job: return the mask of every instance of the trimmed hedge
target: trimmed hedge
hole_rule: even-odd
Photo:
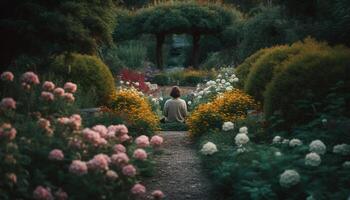
[[[343,47],[336,47],[323,49],[311,48],[299,55],[292,57],[289,61],[284,63],[282,71],[273,77],[272,81],[267,85],[265,93],[264,111],[267,118],[271,117],[277,110],[283,119],[291,125],[294,123],[305,122],[310,118],[310,113],[306,113],[298,107],[298,103],[303,100],[312,97],[313,105],[309,105],[311,110],[321,112],[325,105],[318,105],[317,102],[321,102],[335,85],[340,81],[344,81],[344,89],[348,92],[350,92],[350,49]]]
[[[71,81],[77,83],[82,92],[88,93],[90,91],[95,91],[97,96],[97,100],[96,105],[101,105],[108,104],[115,89],[115,82],[111,72],[107,66],[98,58],[94,56],[85,55],[79,54],[74,54],[58,56],[51,65],[52,70],[54,71],[55,75],[60,77],[67,81]]]
[[[240,80],[238,83],[239,88],[243,89],[247,78],[251,68],[256,61],[261,57],[267,53],[267,50],[265,49],[261,49],[249,57],[242,63],[236,68],[236,75],[239,79]]]

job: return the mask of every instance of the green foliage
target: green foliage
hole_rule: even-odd
[[[14,0],[2,0],[0,5],[2,16],[0,22],[2,29],[0,34],[1,42],[1,52],[7,52],[1,59],[1,64],[8,64],[16,57],[23,54],[28,54],[42,58],[47,56],[60,54],[67,51],[91,54],[96,53],[98,46],[105,44],[109,45],[112,44],[112,33],[115,23],[115,6],[113,0],[101,1],[85,1],[81,0],[77,1],[66,0],[60,1],[38,1],[32,0],[28,1]]]
[[[77,54],[71,54],[66,56],[62,55],[57,57],[53,62],[51,66],[56,76],[60,77],[66,81],[71,81],[77,83],[83,92],[88,92],[92,90],[96,91],[97,99],[95,104],[100,105],[106,104],[110,101],[111,95],[114,91],[115,87],[114,79],[110,71],[106,65],[102,61],[96,57],[92,56]]]
[[[288,27],[288,23],[283,16],[280,7],[269,7],[267,8],[261,8],[261,11],[246,20],[243,25],[240,35],[241,40],[238,46],[238,56],[240,61],[242,61],[253,53],[262,48],[270,47],[278,44],[282,44],[286,42],[286,31]]]
[[[172,122],[170,123],[165,123],[161,124],[161,130],[164,131],[187,131],[188,129],[187,125],[184,123]]]
[[[277,111],[281,116],[289,125],[300,122],[304,122],[310,119],[315,113],[324,110],[324,105],[319,105],[315,102],[321,102],[330,91],[330,90],[337,82],[342,81],[344,82],[344,91],[350,92],[349,84],[350,62],[350,50],[343,47],[333,47],[335,48],[322,50],[318,49],[309,49],[302,54],[293,57],[282,66],[283,70],[275,76],[267,87],[265,94],[264,110],[267,118],[272,116]],[[299,102],[306,99],[315,103],[307,106],[308,109],[297,107]]]
[[[166,74],[160,73],[161,74],[157,74],[152,78],[152,82],[161,86],[168,85],[170,84],[170,80],[168,76]]]
[[[201,68],[208,70],[214,68],[218,68],[221,66],[234,66],[236,59],[237,61],[235,51],[234,49],[227,49],[229,50],[225,50],[217,52],[209,53],[207,56],[206,60],[201,64]]]
[[[250,73],[250,71],[255,62],[266,53],[266,51],[265,49],[261,49],[246,59],[245,59],[243,63],[242,63],[237,67],[235,72],[240,81],[239,80],[238,85],[240,88],[244,88],[245,83],[249,73]]]

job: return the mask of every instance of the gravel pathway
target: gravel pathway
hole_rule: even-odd
[[[156,175],[145,181],[148,191],[152,191],[155,189],[159,189],[163,191],[167,200],[210,200],[210,184],[204,173],[202,175],[200,161],[194,148],[190,141],[186,136],[187,132],[169,131],[164,131],[160,133],[164,138],[165,140],[163,147],[163,153],[155,157],[156,164]]]

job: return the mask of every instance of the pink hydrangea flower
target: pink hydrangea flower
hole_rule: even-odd
[[[71,82],[66,82],[64,86],[64,88],[67,92],[71,93],[75,93],[77,89],[77,85]]]
[[[50,92],[43,91],[41,94],[41,98],[45,101],[53,101],[54,99],[54,95]]]
[[[146,189],[145,186],[142,185],[138,183],[134,185],[131,190],[131,193],[135,195],[140,196],[144,195],[146,193]]]
[[[13,73],[9,71],[5,71],[7,72],[3,72],[0,76],[1,80],[5,81],[9,81],[9,82],[13,81],[14,77]]]
[[[142,136],[137,137],[135,141],[135,143],[136,143],[138,147],[143,148],[148,147],[150,143],[149,140],[150,139],[146,136],[144,135],[140,135]]]
[[[80,139],[76,138],[74,138],[70,140],[68,144],[70,148],[71,147],[77,149],[81,149],[83,147],[83,143]]]
[[[53,91],[55,88],[55,84],[53,82],[49,81],[45,81],[43,84],[42,88],[44,89],[42,90],[49,91]]]
[[[147,154],[145,150],[141,149],[136,149],[133,154],[133,157],[138,160],[146,160],[147,158]]]
[[[42,118],[40,118],[37,123],[38,123],[39,127],[43,129],[46,129],[50,127],[51,125],[50,121],[46,119]]]
[[[33,193],[33,196],[35,200],[52,200],[54,199],[49,188],[45,188],[42,186],[37,186]]]
[[[0,108],[5,109],[16,109],[16,102],[13,98],[7,97],[5,98],[3,98],[0,103]]]
[[[114,145],[113,149],[114,153],[126,153],[126,147],[125,149],[124,145],[120,144],[115,144],[117,145]]]
[[[122,135],[118,137],[120,138],[118,138],[121,143],[125,142],[131,139],[131,137],[129,135],[125,134]]]
[[[17,182],[17,177],[15,173],[8,173],[7,172],[6,177],[11,183],[16,184]]]
[[[59,190],[55,192],[55,199],[58,200],[67,200],[68,198],[68,194],[64,191],[61,189],[59,189]]]
[[[57,121],[60,125],[67,125],[70,121],[70,119],[66,117],[60,117],[62,118],[58,118]]]
[[[65,94],[65,92],[63,88],[58,88],[60,87],[56,88],[55,88],[53,92],[56,96],[61,97]]]
[[[102,138],[101,137],[99,133],[88,128],[85,128],[82,132],[85,139],[91,143],[96,146],[101,145],[106,143],[104,139]]]
[[[157,147],[161,146],[163,142],[163,138],[157,135],[156,135],[152,137],[150,141],[150,142],[153,147]]]
[[[155,190],[150,194],[152,195],[154,199],[163,199],[165,197],[164,193],[160,190]]]
[[[108,128],[108,132],[109,132],[114,135],[117,134],[119,136],[124,135],[122,134],[127,134],[128,132],[128,130],[126,126],[124,125],[110,125]]]
[[[74,130],[79,130],[82,124],[82,120],[81,116],[77,114],[72,114],[74,115],[70,116],[69,120],[68,124],[69,122],[70,127]]]
[[[92,131],[93,130],[99,133],[101,137],[106,138],[107,138],[108,129],[103,125],[94,125],[96,126],[92,127]]]
[[[130,165],[127,165],[122,168],[122,172],[125,176],[134,177],[136,174],[136,169],[133,165],[129,164]]]
[[[106,173],[106,177],[110,180],[115,180],[119,177],[117,173],[116,172],[112,170],[108,170]]]
[[[111,161],[109,157],[107,155],[103,154],[97,154],[99,155],[95,155],[93,159],[89,161],[88,161],[87,165],[89,169],[94,170],[108,170],[109,166],[109,164]]]
[[[53,149],[55,150],[52,150],[49,154],[48,158],[51,160],[56,160],[60,161],[64,159],[64,155],[62,151],[58,149]]]
[[[22,82],[23,82],[30,85],[36,85],[40,83],[40,81],[37,75],[33,72],[27,72],[23,74],[21,78]]]
[[[3,137],[7,137],[10,140],[12,140],[16,138],[16,136],[17,132],[15,128],[13,128],[11,124],[5,123],[0,126],[0,137],[5,136]]]
[[[88,173],[88,168],[86,162],[85,162],[78,160],[73,160],[69,168],[69,171],[74,174],[79,175],[83,175]]]
[[[129,160],[129,158],[127,154],[125,153],[116,153],[118,154],[113,154],[111,157],[111,162],[117,166],[123,166],[127,164],[128,164]]]
[[[67,102],[71,103],[75,101],[75,98],[72,93],[65,93],[64,92],[63,97]]]

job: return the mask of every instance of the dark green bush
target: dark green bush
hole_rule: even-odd
[[[165,74],[161,74],[163,73],[159,74],[158,74],[153,77],[152,82],[161,86],[168,85],[170,84],[170,80],[168,76]]]
[[[309,121],[313,113],[318,112],[325,108],[325,105],[314,103],[305,106],[309,107],[309,112],[305,112],[305,109],[301,109],[298,105],[303,100],[308,99],[312,102],[321,102],[335,85],[340,81],[344,82],[343,91],[350,92],[350,49],[343,47],[333,47],[335,48],[321,49],[310,48],[302,54],[293,57],[281,67],[284,69],[274,77],[271,82],[267,85],[265,95],[264,110],[267,118],[271,117],[277,111],[290,126],[294,123]]]
[[[69,55],[63,55],[59,56],[52,62],[51,67],[54,72],[56,76],[61,77],[65,81],[71,81],[76,83],[79,85],[79,89],[83,92],[88,92],[93,90],[96,92],[97,98],[96,105],[101,105],[105,104],[109,102],[111,97],[109,96],[114,92],[115,86],[114,79],[108,67],[98,58],[94,56],[85,55],[79,54],[73,54]]]

